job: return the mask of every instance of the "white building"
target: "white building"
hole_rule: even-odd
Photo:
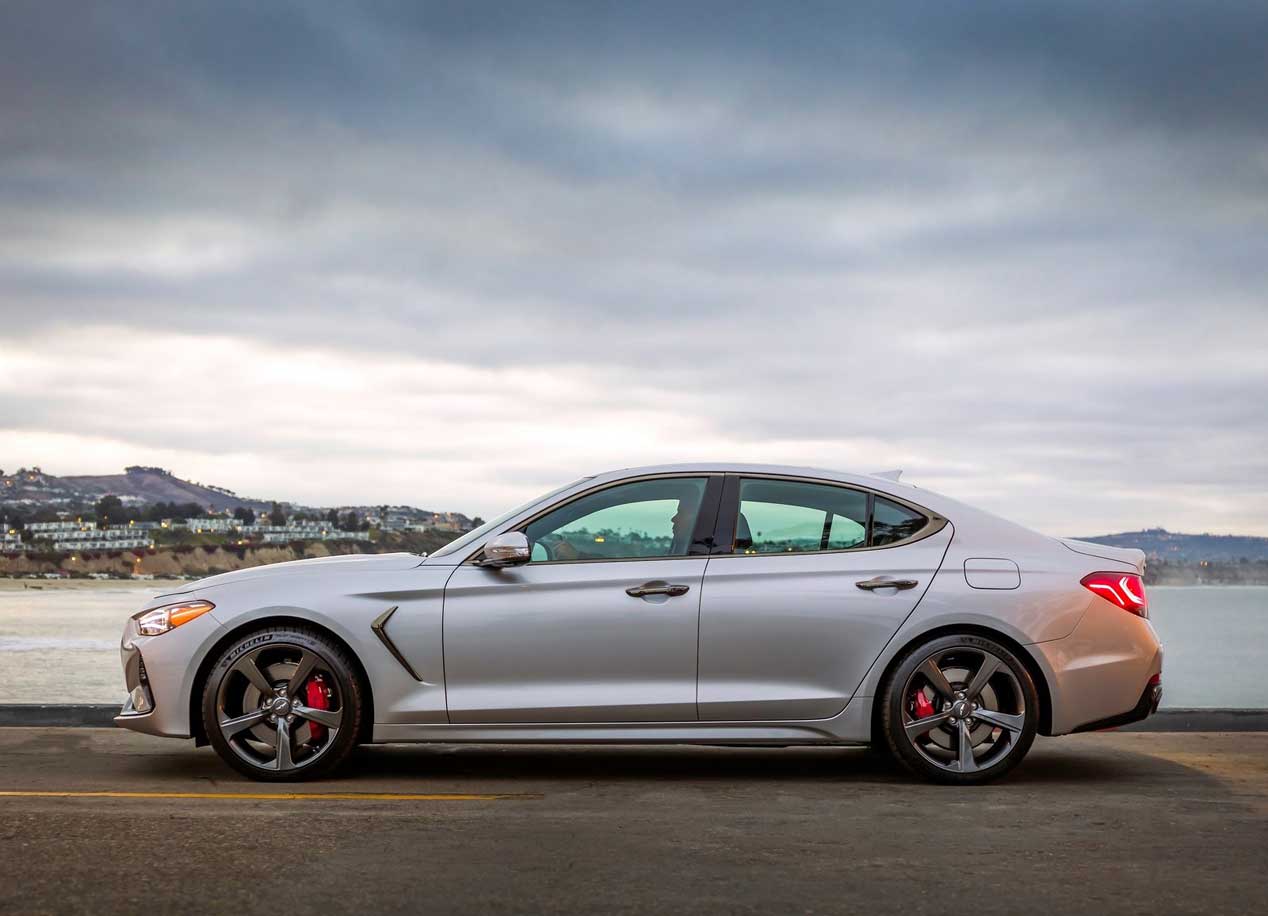
[[[136,532],[127,527],[99,529],[95,526],[78,529],[59,531],[52,537],[54,549],[64,551],[101,549],[116,550],[153,547],[153,541],[143,532]]]
[[[211,517],[207,518],[185,518],[183,527],[187,528],[194,533],[211,533],[222,534],[237,530],[242,527],[242,523],[237,519],[230,517]]]
[[[100,537],[108,532],[98,532],[96,538],[84,539],[58,540],[54,542],[54,549],[61,551],[105,550],[120,550],[142,548],[146,549],[154,547],[154,543],[152,539],[145,537],[139,537],[125,532],[125,536],[110,538]]]
[[[80,532],[95,531],[98,525],[93,521],[62,520],[49,522],[34,522],[27,525],[27,529],[33,536],[53,539],[58,538],[69,532]]]
[[[305,521],[281,526],[261,525],[253,526],[248,533],[260,538],[266,543],[283,543],[299,540],[341,540],[370,541],[368,532],[343,531],[326,522]]]

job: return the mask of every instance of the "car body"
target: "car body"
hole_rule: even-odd
[[[295,630],[323,641],[310,647],[328,674],[316,682],[348,716],[310,730],[328,737],[340,723],[345,742],[643,742],[755,745],[871,744],[935,717],[939,727],[893,749],[912,768],[944,783],[991,779],[1017,763],[1035,734],[1057,735],[1141,719],[1157,708],[1163,652],[1145,613],[1142,552],[1051,538],[889,476],[772,465],[680,464],[615,471],[586,478],[522,506],[425,557],[410,554],[354,555],[297,561],[217,575],[153,599],[150,616],[189,615],[176,627],[129,619],[121,645],[129,698],[116,723],[140,732],[217,743],[218,720],[253,729],[227,760],[256,778],[298,778],[324,771],[288,758],[292,773],[266,753],[277,723],[303,726],[301,690],[322,701],[312,682],[284,697],[289,674],[309,663],[305,642],[289,655],[269,646]],[[322,752],[310,734],[295,749],[314,764]],[[916,657],[923,648],[951,639],[933,663]],[[261,678],[250,660],[271,657],[272,676]],[[967,744],[991,752],[977,760],[961,756]],[[214,676],[228,679],[218,701],[209,685]],[[1114,593],[1120,576],[1130,599]]]

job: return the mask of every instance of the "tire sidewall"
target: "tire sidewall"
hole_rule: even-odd
[[[300,781],[327,775],[342,763],[356,746],[363,706],[363,691],[357,672],[343,649],[318,633],[300,627],[265,627],[238,637],[227,646],[209,670],[203,685],[202,706],[203,726],[209,742],[224,761],[247,777],[262,781]],[[321,758],[308,766],[282,773],[253,765],[238,755],[222,735],[218,725],[217,698],[220,686],[232,667],[244,654],[265,646],[292,646],[318,654],[337,681],[342,704],[343,717],[334,743],[323,752]]]
[[[1022,761],[1031,746],[1037,733],[1040,709],[1037,689],[1029,670],[1013,651],[993,639],[973,634],[949,634],[926,641],[910,650],[895,667],[886,680],[882,693],[881,733],[894,756],[914,773],[936,782],[961,785],[981,784],[1000,778]],[[1003,759],[983,769],[963,774],[942,769],[925,759],[908,741],[902,723],[904,697],[902,691],[909,678],[929,654],[957,647],[985,650],[999,657],[1009,668],[1021,686],[1026,710],[1025,726]]]

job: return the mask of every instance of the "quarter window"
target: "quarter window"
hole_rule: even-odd
[[[913,536],[925,525],[926,519],[923,515],[883,497],[876,496],[874,501],[872,533],[872,546],[880,546],[896,542]]]
[[[575,500],[530,523],[524,530],[530,544],[532,562],[575,560],[608,560],[688,555],[707,482],[707,477],[644,480],[603,489]]]
[[[847,549],[865,545],[867,538],[868,496],[866,492],[839,487],[789,481],[742,479],[740,485],[740,501],[734,548],[736,553],[763,554]]]

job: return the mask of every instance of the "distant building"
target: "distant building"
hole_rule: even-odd
[[[370,541],[368,532],[345,531],[325,521],[297,521],[282,526],[264,525],[247,526],[243,528],[243,533],[267,543],[286,543],[299,540],[341,540]]]
[[[89,527],[85,526],[81,529],[59,531],[52,537],[54,549],[61,551],[87,550],[98,549],[117,550],[154,547],[154,541],[142,532],[137,532],[126,527],[99,529],[95,526]]]
[[[188,529],[193,533],[209,533],[222,534],[241,529],[242,524],[239,520],[231,517],[210,517],[206,518],[186,518],[182,526]]]
[[[32,536],[52,539],[61,537],[65,534],[71,532],[93,532],[97,530],[97,524],[93,521],[62,520],[49,522],[34,522],[25,526]]]

